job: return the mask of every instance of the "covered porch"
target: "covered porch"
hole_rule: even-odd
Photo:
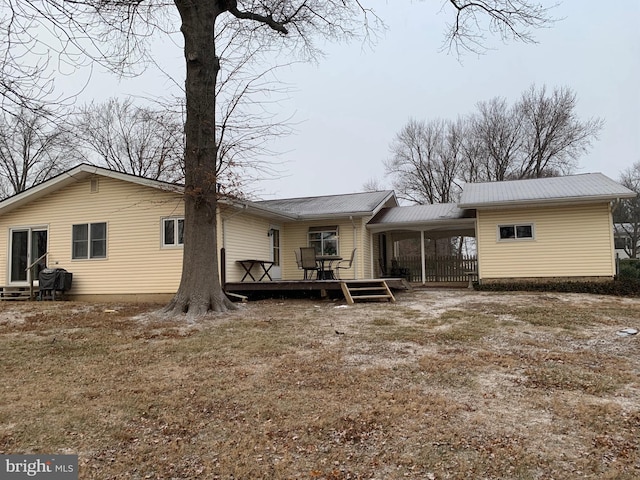
[[[372,246],[373,255],[377,262],[378,273],[379,277],[398,276],[410,282],[423,284],[438,283],[445,284],[466,283],[477,277],[477,255],[475,241],[475,210],[460,209],[454,204],[438,204],[384,209],[366,225],[373,237]]]

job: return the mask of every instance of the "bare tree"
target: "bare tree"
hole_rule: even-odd
[[[517,174],[517,178],[533,178],[570,173],[576,165],[578,158],[589,150],[592,142],[598,135],[603,126],[603,120],[594,118],[583,121],[578,119],[576,111],[577,100],[575,92],[566,87],[556,88],[548,95],[545,85],[538,89],[532,85],[522,96],[516,107],[518,111],[517,118],[524,123],[522,130],[523,137],[522,156]]]
[[[518,170],[518,163],[522,145],[522,119],[518,109],[508,106],[506,100],[497,97],[485,102],[480,102],[477,106],[478,112],[468,118],[469,135],[477,148],[481,158],[469,157],[470,167],[474,166],[477,170],[476,180],[491,181],[503,181],[514,176],[514,172]]]
[[[176,116],[169,110],[157,110],[135,105],[131,99],[122,100],[113,98],[102,104],[93,103],[83,106],[76,115],[73,123],[78,142],[96,158],[96,163],[101,163],[113,170],[153,179],[176,182],[182,179],[183,133],[182,119]]]
[[[63,171],[71,164],[79,158],[71,137],[65,128],[53,123],[44,110],[33,110],[23,106],[16,113],[0,112],[0,186],[3,197],[19,193]]]
[[[451,50],[455,50],[458,54],[462,52],[483,53],[486,48],[486,33],[496,34],[503,40],[511,39],[533,44],[535,40],[532,34],[532,29],[547,27],[555,21],[551,16],[551,7],[546,7],[539,3],[525,0],[449,0],[449,4],[456,10],[454,20],[449,26],[445,45]]]
[[[226,32],[223,28],[217,39],[219,45],[224,45],[223,52],[227,69],[221,69],[216,86],[216,134],[218,141],[218,154],[216,172],[218,191],[224,195],[236,197],[251,197],[250,188],[258,179],[262,180],[278,175],[277,162],[273,159],[278,155],[268,147],[276,139],[290,134],[292,130],[289,119],[283,119],[273,110],[279,106],[279,100],[289,93],[288,88],[278,83],[276,74],[277,70],[285,66],[291,66],[292,62],[264,67],[263,54],[252,45],[240,47],[233,44],[233,38],[227,38]]]
[[[454,122],[438,120],[428,122],[411,120],[396,137],[391,146],[392,155],[385,166],[402,198],[417,203],[454,202],[463,182],[500,181],[527,178],[535,178],[572,173],[581,154],[587,152],[603,124],[600,119],[578,120],[576,112],[576,94],[567,88],[557,88],[548,96],[544,87],[538,90],[531,86],[518,102],[510,106],[505,99],[497,97],[477,104],[477,111]]]
[[[366,192],[369,192],[382,191],[386,189],[380,179],[373,177],[364,182],[362,186],[362,190]]]
[[[460,168],[462,164],[462,147],[463,133],[458,124],[442,120],[426,122],[411,119],[396,136],[391,146],[391,158],[385,162],[386,173],[393,177],[393,186],[400,198],[419,204],[447,203],[455,200],[459,192]]]
[[[308,58],[318,53],[313,40],[316,35],[339,40],[350,38],[363,24],[367,29],[377,17],[358,0],[278,0],[267,2],[252,0],[174,0],[173,4],[150,0],[79,0],[71,2],[59,0],[24,0],[5,4],[12,9],[12,15],[25,19],[33,18],[57,34],[42,41],[50,50],[70,60],[68,53],[82,55],[120,72],[144,63],[145,40],[157,33],[167,33],[173,30],[174,6],[180,17],[180,31],[183,37],[186,69],[185,178],[185,225],[183,271],[178,292],[167,308],[168,312],[187,312],[191,315],[202,314],[210,310],[223,311],[232,307],[222,290],[219,279],[216,237],[217,187],[217,162],[220,145],[217,131],[216,86],[225,61],[216,39],[221,29],[228,30],[231,41],[258,44],[260,49],[288,48],[297,54]],[[477,41],[466,18],[488,17],[492,26],[501,35],[527,40],[528,33],[519,29],[542,25],[544,12],[536,7],[537,3],[523,0],[516,1],[522,8],[512,9],[510,1],[496,2],[451,3],[457,10],[458,16],[450,37],[453,42],[463,42],[466,37]],[[56,49],[49,45],[60,39]],[[488,3],[493,3],[495,8],[486,8]]]
[[[624,249],[626,254],[631,258],[635,259],[640,257],[640,160],[621,173],[619,182],[626,187],[632,190],[638,194],[635,198],[622,200],[618,205],[614,213],[614,220],[616,229],[618,233],[629,239],[629,241],[624,243]]]

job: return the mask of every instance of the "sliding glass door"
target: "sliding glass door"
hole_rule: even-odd
[[[26,228],[12,229],[10,238],[11,242],[10,251],[11,256],[9,264],[10,266],[10,283],[24,283],[29,282],[30,278],[27,268],[36,260],[47,252],[47,228]],[[45,267],[46,258],[43,258],[33,270],[34,280],[36,280],[41,269]]]

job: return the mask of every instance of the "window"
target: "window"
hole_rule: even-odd
[[[89,259],[106,258],[107,228],[105,221],[100,223],[94,223],[73,225],[72,230],[72,259]]]
[[[533,239],[533,224],[511,224],[507,225],[498,225],[498,234],[499,240],[510,240]]]
[[[329,226],[327,227],[310,227],[308,235],[308,243],[310,247],[314,247],[317,255],[338,255],[338,226]]]
[[[184,218],[165,218],[163,221],[163,246],[170,247],[180,246],[184,244]]]

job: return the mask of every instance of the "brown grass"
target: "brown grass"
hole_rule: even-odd
[[[348,307],[339,302],[312,300],[253,301],[230,315],[209,317],[195,324],[157,319],[148,313],[158,306],[63,303],[0,303],[0,453],[78,453],[82,479],[453,479],[630,479],[640,477],[640,337],[618,337],[615,332],[626,327],[640,328],[640,301],[587,295],[509,294],[419,290],[399,296],[397,304],[360,304]]]

